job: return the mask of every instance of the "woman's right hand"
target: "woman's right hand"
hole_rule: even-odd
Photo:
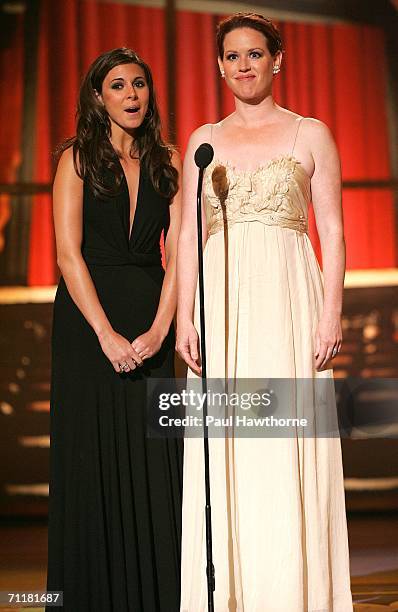
[[[179,354],[192,371],[198,375],[201,375],[201,370],[199,348],[199,339],[198,334],[191,320],[183,323],[177,322],[176,349]]]
[[[142,366],[143,361],[139,355],[134,349],[129,341],[121,335],[113,330],[110,330],[103,334],[98,336],[101,347],[104,353],[111,362],[117,373],[133,371],[137,366]],[[126,364],[123,369],[123,364]]]

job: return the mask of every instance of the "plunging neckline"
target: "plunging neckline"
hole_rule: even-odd
[[[126,173],[119,157],[118,156],[118,161],[122,170],[123,176],[123,180],[126,186],[128,195],[128,222],[127,226],[128,234],[128,243],[130,244],[132,238],[136,220],[137,212],[138,207],[140,198],[141,182],[142,174],[141,163],[139,162],[138,166],[139,170],[138,177],[138,182],[136,199],[132,221],[130,220],[131,214],[131,197],[129,187],[129,183],[127,178]]]

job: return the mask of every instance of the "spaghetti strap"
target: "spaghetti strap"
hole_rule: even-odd
[[[302,121],[305,118],[301,117],[297,120],[298,122],[298,124],[294,140],[293,146],[291,151],[291,155],[293,155],[297,139],[298,134]]]

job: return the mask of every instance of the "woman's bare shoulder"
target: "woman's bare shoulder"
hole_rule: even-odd
[[[79,167],[79,156],[78,151],[75,156],[74,152],[73,145],[70,145],[62,151],[58,159],[57,172],[61,171],[62,172],[74,172],[78,178],[77,168],[75,166]]]
[[[300,121],[301,125],[301,129],[305,127],[305,129],[318,132],[318,133],[330,131],[327,125],[322,121],[316,118],[302,115],[287,108],[282,107],[278,106],[277,108],[281,120],[294,123]]]
[[[210,139],[211,134],[214,127],[214,124],[207,123],[200,126],[194,130],[191,134],[190,138],[190,142],[194,142],[203,141],[204,138]]]
[[[308,141],[316,145],[321,146],[329,143],[334,142],[333,135],[328,125],[324,122],[318,119],[311,117],[303,117],[301,124],[301,128],[304,134]]]
[[[72,145],[63,150],[59,157],[55,176],[55,180],[62,181],[73,181],[77,183],[81,183],[82,181],[76,168],[79,167],[79,157],[77,153],[76,158],[75,157]]]
[[[67,167],[73,165],[74,161],[73,146],[67,146],[69,147],[65,148],[59,156],[58,161],[58,167],[63,166],[63,167]]]

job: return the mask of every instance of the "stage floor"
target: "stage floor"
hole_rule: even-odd
[[[351,569],[352,592],[355,604],[355,612],[398,612],[398,513],[365,514],[353,513],[348,516]],[[45,589],[46,563],[46,545],[47,529],[44,521],[38,519],[29,521],[15,520],[2,521],[0,525],[0,540],[2,544],[0,552],[0,590],[36,591]],[[5,608],[0,606],[0,610],[17,610],[17,608]]]

